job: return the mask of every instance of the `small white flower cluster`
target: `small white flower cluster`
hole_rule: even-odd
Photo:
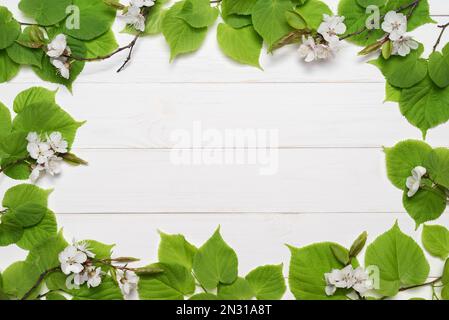
[[[58,34],[47,46],[47,50],[46,54],[50,57],[50,61],[53,66],[57,69],[62,77],[69,80],[70,74],[70,65],[67,55],[71,55],[71,49],[67,44],[67,40],[65,34]]]
[[[329,273],[325,273],[325,279],[327,285],[325,289],[326,295],[331,296],[336,292],[337,288],[348,289],[352,289],[363,295],[365,293],[369,290],[373,288],[373,283],[363,268],[359,267],[358,266],[355,270],[350,264],[341,270],[335,269]]]
[[[346,17],[334,16],[330,16],[324,13],[323,20],[317,31],[322,36],[326,43],[317,42],[312,36],[303,36],[302,43],[300,46],[298,51],[301,58],[308,62],[319,60],[324,60],[332,57],[335,52],[338,51],[340,40],[338,35],[344,34],[346,31],[346,25],[343,23]]]
[[[75,285],[79,286],[87,283],[87,287],[98,287],[101,283],[102,279],[101,278],[102,272],[100,267],[96,267],[91,264],[89,258],[94,258],[95,254],[88,250],[86,243],[82,242],[80,243],[73,243],[73,245],[66,247],[59,255],[59,260],[62,272],[67,275],[74,274],[73,280]]]
[[[132,271],[124,269],[117,269],[116,272],[117,280],[123,294],[124,294],[125,298],[130,298],[135,291],[136,291],[138,282],[138,276]]]
[[[408,177],[406,181],[406,185],[409,190],[407,194],[409,196],[407,197],[412,197],[417,193],[421,186],[421,182],[422,178],[427,172],[426,168],[425,168],[421,166],[416,166],[411,172],[412,176]]]
[[[401,13],[398,13],[394,11],[389,11],[385,16],[384,20],[381,26],[382,30],[388,33],[388,37],[392,42],[393,46],[392,55],[399,55],[404,57],[408,55],[412,50],[416,50],[419,46],[419,44],[409,36],[406,35],[407,29],[407,16]]]
[[[130,4],[126,12],[123,16],[126,23],[133,26],[137,30],[143,32],[145,29],[145,18],[142,13],[142,7],[151,7],[155,4],[154,0],[130,0]]]
[[[31,158],[36,160],[36,164],[33,165],[30,179],[33,183],[39,178],[42,171],[45,171],[51,175],[58,175],[61,171],[60,164],[61,166],[62,158],[58,156],[68,152],[68,142],[64,140],[60,132],[54,132],[46,136],[46,141],[42,141],[39,135],[35,132],[30,132],[27,136],[28,145],[27,146],[27,150]]]

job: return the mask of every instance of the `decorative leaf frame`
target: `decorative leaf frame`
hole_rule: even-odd
[[[316,0],[182,0],[167,8],[167,0],[157,0],[154,6],[142,10],[146,26],[141,32],[128,25],[123,31],[135,35],[129,44],[119,47],[111,28],[118,11],[126,12],[127,8],[116,0],[21,0],[18,7],[34,22],[18,22],[6,7],[0,7],[0,82],[7,82],[15,76],[23,65],[29,65],[42,80],[65,85],[69,90],[86,63],[107,59],[127,49],[130,53],[118,71],[122,71],[131,58],[135,44],[141,37],[162,33],[171,49],[170,60],[199,49],[209,28],[220,14],[223,21],[217,28],[217,43],[225,55],[238,62],[260,68],[259,59],[264,43],[270,52],[282,46],[301,43],[302,36],[315,36],[324,14],[333,14],[324,1]],[[199,248],[187,241],[183,235],[160,234],[158,262],[142,267],[129,267],[137,258],[112,256],[112,246],[89,240],[83,242],[95,256],[88,259],[90,265],[103,268],[102,283],[96,287],[69,288],[58,257],[69,245],[58,229],[54,213],[48,208],[47,199],[50,192],[29,184],[22,184],[7,190],[2,204],[5,209],[0,212],[0,246],[15,245],[30,252],[26,259],[13,264],[0,274],[0,299],[43,299],[52,300],[75,299],[124,299],[117,273],[130,270],[139,276],[138,292],[141,299],[281,299],[287,290],[282,264],[259,266],[245,276],[239,276],[237,254],[222,238],[219,227],[209,240]],[[423,246],[430,254],[446,262],[442,275],[427,283],[429,266],[422,249],[412,238],[404,234],[397,223],[391,229],[377,238],[366,247],[364,268],[376,267],[379,285],[367,296],[345,289],[338,289],[334,295],[327,295],[324,274],[350,265],[356,267],[361,265],[358,258],[367,240],[366,233],[361,234],[348,249],[336,243],[324,242],[299,248],[289,245],[291,256],[288,279],[289,289],[297,299],[380,299],[394,297],[400,292],[424,286],[432,287],[432,299],[449,299],[449,231],[443,226],[425,224],[422,234]],[[405,13],[408,18],[408,32],[430,22],[428,0],[340,0],[338,14],[346,17],[347,32],[339,38],[364,47],[361,55],[381,50],[381,55],[370,63],[379,68],[386,79],[387,101],[398,102],[402,114],[426,136],[428,130],[449,121],[449,45],[437,51],[444,32],[449,24],[438,26],[441,30],[429,59],[422,58],[423,46],[406,57],[391,56],[391,45],[382,30],[368,30],[365,24],[367,19],[366,8],[370,5],[378,5],[382,19],[391,10]],[[449,185],[449,150],[445,148],[432,148],[424,142],[407,140],[385,149],[388,176],[393,185],[404,191],[403,205],[418,225],[437,218],[446,210]],[[55,103],[55,93],[42,88],[32,88],[20,94],[14,103],[16,119],[12,121],[9,109],[0,104],[0,155],[2,172],[17,180],[29,177],[29,166],[24,150],[25,134],[33,130],[44,135],[52,130],[60,130],[71,146],[80,123],[75,121]],[[46,52],[47,44],[60,33],[65,34],[70,51],[65,57],[70,62],[70,76],[67,80],[56,73]],[[426,166],[425,184],[413,198],[407,196],[406,181],[415,166]],[[81,28],[68,28],[71,17],[68,8],[78,9]],[[48,122],[56,114],[64,120],[59,128],[48,127]],[[85,162],[71,154],[65,160],[79,164]],[[40,114],[39,121],[35,121],[29,114]]]

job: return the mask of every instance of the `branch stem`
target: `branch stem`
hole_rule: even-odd
[[[442,39],[443,35],[445,31],[449,26],[449,23],[447,23],[443,25],[439,25],[438,28],[441,28],[441,31],[433,48],[433,52],[435,52],[437,49]]]
[[[56,267],[45,271],[41,274],[36,282],[25,294],[21,299],[22,300],[27,300],[33,292],[34,290],[38,288],[41,283],[45,280],[46,276],[50,274],[59,270],[61,269],[58,267]]]

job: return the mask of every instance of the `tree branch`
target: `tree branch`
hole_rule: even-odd
[[[397,9],[396,8],[396,12],[400,12],[405,10],[410,9],[410,10],[407,15],[408,18],[410,18],[416,8],[421,0],[415,0],[409,4],[405,5],[402,6]],[[355,36],[359,35],[369,30],[371,31],[373,29],[368,29],[365,25],[365,27],[359,30],[341,37],[340,36],[340,40],[344,40],[349,38]],[[383,19],[386,15],[382,15],[379,19]]]
[[[433,52],[435,52],[441,41],[444,33],[447,28],[449,27],[449,23],[447,23],[443,25],[439,25],[438,28],[441,28],[441,31],[433,48]]]
[[[44,281],[46,276],[50,274],[59,270],[60,269],[59,267],[55,267],[55,268],[50,269],[43,272],[39,277],[37,281],[25,294],[21,299],[22,300],[27,300],[33,292],[34,290],[38,288],[40,284]]]

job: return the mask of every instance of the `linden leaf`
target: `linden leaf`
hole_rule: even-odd
[[[19,36],[21,32],[21,28],[19,23],[14,19],[11,12],[4,6],[0,6],[0,50],[9,47]]]
[[[56,24],[61,21],[66,17],[68,13],[66,11],[68,7],[72,4],[72,0],[38,0],[40,1],[32,0],[21,0],[19,4],[19,9],[29,16],[33,18],[37,23],[41,25],[48,26]]]
[[[449,230],[443,226],[435,225],[425,225],[422,232],[422,240],[424,248],[432,255],[440,258],[444,260],[448,257],[449,253]]]
[[[257,33],[251,25],[240,29],[235,29],[228,25],[223,23],[218,25],[217,36],[218,43],[222,51],[229,57],[237,62],[254,66],[260,68],[259,59],[262,47],[262,38]]]
[[[200,28],[207,27],[213,24],[217,18],[219,13],[219,10],[210,6],[210,0],[186,0],[183,7],[177,16],[182,19],[186,22],[191,26],[195,28]]]
[[[449,44],[444,48],[442,53],[434,52],[430,55],[428,64],[430,78],[432,79],[435,84],[441,88],[445,88],[449,86]]]

